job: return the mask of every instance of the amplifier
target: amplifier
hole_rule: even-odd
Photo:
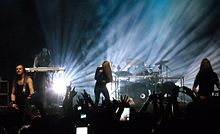
[[[9,102],[9,83],[10,82],[6,81],[1,80],[0,83],[0,107],[4,106],[8,106]]]

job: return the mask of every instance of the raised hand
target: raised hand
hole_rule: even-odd
[[[130,100],[128,96],[126,95],[122,96],[121,94],[120,99],[121,106],[126,107],[126,106],[130,106],[129,102]]]

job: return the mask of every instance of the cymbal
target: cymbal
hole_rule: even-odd
[[[154,64],[157,65],[163,65],[167,63],[169,61],[167,60],[162,60]]]
[[[133,66],[142,64],[143,62],[143,61],[136,59],[127,59],[126,62],[126,64]]]
[[[131,72],[127,71],[117,71],[115,74],[118,76],[131,76],[133,74]]]

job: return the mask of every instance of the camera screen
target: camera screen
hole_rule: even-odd
[[[77,110],[81,111],[79,110],[82,110],[82,106],[78,106],[77,109]]]
[[[86,114],[80,114],[80,118],[83,118],[81,119],[86,118]]]
[[[76,134],[88,134],[88,127],[76,127]]]
[[[120,121],[129,121],[130,115],[130,108],[124,108],[120,118]]]

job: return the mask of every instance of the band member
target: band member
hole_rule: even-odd
[[[94,91],[95,95],[95,105],[98,106],[101,93],[102,93],[105,98],[105,101],[110,101],[110,96],[108,90],[106,86],[107,83],[112,82],[112,73],[109,61],[105,60],[100,66],[101,67],[97,67],[95,75],[95,78],[96,82]]]
[[[214,90],[214,88],[215,84],[217,88],[220,89],[220,86],[219,79],[216,73],[214,72],[210,62],[207,58],[204,58],[201,63],[200,65],[200,69],[197,75],[196,76],[192,89],[197,95],[201,100],[205,100],[209,98],[213,95],[212,94]],[[197,86],[199,86],[199,88],[197,91]]]
[[[27,112],[28,104],[30,103],[32,95],[34,95],[34,91],[33,81],[31,77],[26,74],[25,68],[22,64],[16,66],[16,74],[14,79],[12,85],[11,97],[12,107],[18,110],[22,118],[25,116],[26,116]]]
[[[34,75],[33,79],[35,84],[35,86],[37,93],[37,103],[43,107],[45,109],[48,103],[47,96],[46,98],[47,94],[48,90],[47,90],[49,86],[50,80],[49,73],[47,72],[35,72]],[[50,51],[46,48],[42,48],[42,49],[39,54],[35,57],[33,65],[33,67],[51,67],[51,56]]]
[[[42,48],[41,52],[35,57],[33,67],[47,67],[51,66],[51,56],[50,51],[46,48]]]

